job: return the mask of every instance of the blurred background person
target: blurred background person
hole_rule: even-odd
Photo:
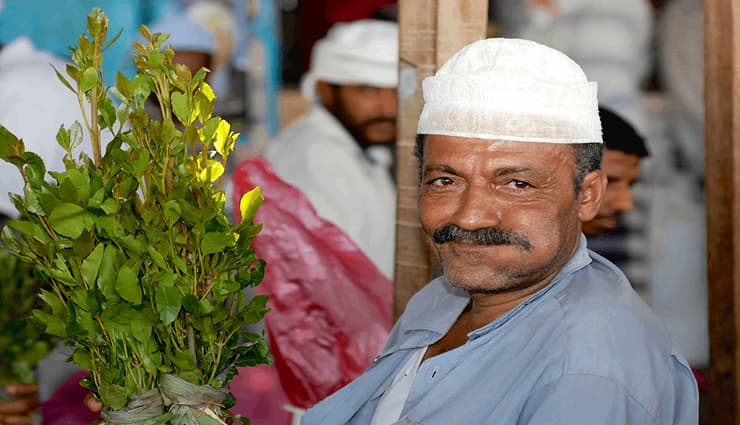
[[[175,13],[183,10],[177,0],[77,0],[61,2],[50,0],[5,0],[4,7],[0,12],[0,43],[8,43],[20,36],[26,36],[40,49],[69,60],[69,46],[77,44],[77,38],[86,31],[86,16],[93,7],[101,7],[110,19],[108,36],[111,40],[119,30],[123,31],[120,39],[104,53],[104,74],[106,81],[113,82],[117,71],[121,70],[127,77],[132,77],[135,69],[133,63],[131,45],[137,39],[140,24],[151,25],[170,13]]]
[[[265,155],[281,178],[300,189],[309,199],[320,216],[335,224],[347,233],[387,277],[393,276],[395,228],[395,189],[392,179],[392,148],[396,138],[398,43],[398,29],[395,23],[371,20],[361,21],[337,24],[313,49],[311,67],[301,83],[302,94],[312,102],[310,112],[282,132],[266,148]]]
[[[653,24],[653,13],[648,0],[623,0],[617,1],[593,0],[491,0],[490,7],[501,35],[509,37],[516,37],[537,41],[564,52],[581,66],[590,79],[597,81],[599,86],[599,102],[617,112],[644,134],[647,126],[645,106],[641,94],[641,88],[647,77],[650,69],[650,52]]]
[[[607,176],[607,188],[598,213],[593,219],[583,223],[583,233],[590,237],[595,237],[615,230],[619,225],[622,214],[633,210],[634,206],[632,188],[638,179],[640,174],[641,161],[649,155],[645,140],[631,125],[617,114],[604,107],[600,107],[599,112],[605,149],[602,161],[602,168]],[[596,239],[589,238],[590,247],[611,260],[607,247],[602,245],[603,249],[595,249],[592,244]],[[625,248],[621,246],[616,248],[621,251]]]

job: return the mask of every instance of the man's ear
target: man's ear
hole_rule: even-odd
[[[579,217],[580,221],[588,221],[594,218],[598,212],[606,190],[607,182],[607,178],[606,173],[602,170],[596,170],[590,172],[584,177],[579,194]]]
[[[316,82],[316,92],[321,101],[322,104],[327,110],[332,111],[335,103],[333,87],[328,83],[320,80]]]

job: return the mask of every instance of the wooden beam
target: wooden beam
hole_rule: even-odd
[[[409,298],[431,279],[430,251],[418,221],[417,194],[419,176],[414,151],[417,121],[423,105],[421,83],[424,78],[432,74],[458,49],[475,40],[485,37],[487,22],[487,0],[406,0],[398,2],[400,33],[399,129],[397,147],[397,183],[398,191],[396,257],[394,284],[394,317],[398,317],[405,307]]]
[[[709,319],[710,341],[710,392],[709,396],[710,420],[711,425],[740,425],[740,213],[740,130],[740,0],[711,0],[704,3],[705,53],[706,181]]]

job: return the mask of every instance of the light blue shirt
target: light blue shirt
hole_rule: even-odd
[[[676,348],[662,324],[633,290],[624,275],[610,262],[586,248],[586,239],[582,236],[578,250],[551,283],[524,302],[489,324],[472,332],[464,345],[424,361],[397,424],[449,425],[453,424],[550,425],[696,425],[698,421],[698,390],[691,370]],[[389,337],[385,350],[363,375],[308,411],[301,425],[369,424],[379,400],[409,356],[418,348],[437,342],[449,329],[468,304],[469,296],[465,291],[451,287],[444,278],[437,278],[413,297]]]

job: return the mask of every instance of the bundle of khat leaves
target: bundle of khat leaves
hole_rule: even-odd
[[[33,270],[33,265],[22,261],[9,253],[0,243],[0,366],[0,396],[4,386],[14,382],[29,383],[34,381],[34,370],[38,362],[45,357],[53,346],[52,338],[43,332],[29,321],[32,310],[43,307],[41,299],[37,296],[41,285]]]
[[[262,198],[258,189],[246,194],[241,202],[242,221],[236,227],[227,219],[221,181],[229,152],[233,150],[237,136],[226,121],[212,115],[215,99],[212,89],[205,83],[206,69],[192,74],[186,66],[173,64],[174,50],[165,46],[168,34],[153,34],[145,27],[140,28],[145,42],[134,44],[137,75],[131,80],[119,73],[114,87],[105,87],[101,67],[109,19],[97,8],[88,15],[88,34],[81,36],[72,51],[73,64],[57,76],[79,99],[83,121],[91,140],[93,157],[73,153],[84,137],[80,124],[58,131],[57,140],[66,151],[65,171],[48,173],[40,157],[24,150],[23,142],[0,126],[0,157],[18,167],[26,183],[23,194],[12,199],[22,218],[9,222],[2,238],[17,255],[35,264],[50,286],[40,294],[52,312],[34,312],[49,334],[64,338],[74,350],[73,361],[92,372],[87,385],[104,404],[103,417],[108,424],[154,423],[221,423],[233,401],[227,386],[239,367],[267,362],[267,346],[260,336],[244,332],[245,326],[260,321],[266,311],[264,296],[247,299],[243,289],[261,282],[265,266],[249,246],[261,227],[252,220]],[[144,106],[151,94],[158,102],[161,118],[152,118]],[[113,136],[102,153],[101,134]],[[117,96],[121,103],[116,107],[109,94]]]

